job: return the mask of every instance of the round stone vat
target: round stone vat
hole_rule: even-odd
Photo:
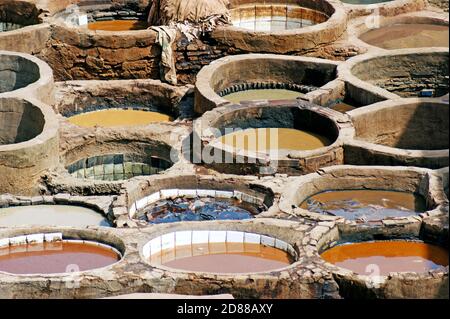
[[[38,65],[31,60],[19,55],[11,54],[12,55],[0,52],[0,93],[4,93],[22,89],[36,82],[40,79],[40,70]]]
[[[324,261],[324,265],[331,271],[339,286],[339,292],[342,297],[348,299],[400,299],[404,298],[411,299],[429,299],[448,298],[448,246],[441,246],[432,242],[424,242],[418,237],[412,236],[400,237],[392,231],[390,236],[379,238],[349,233],[342,233],[335,231],[330,231],[319,240],[318,251]]]
[[[352,119],[355,130],[355,136],[348,146],[346,156],[347,163],[356,164],[397,165],[411,165],[432,168],[440,168],[448,166],[448,124],[448,117],[449,109],[448,104],[435,99],[425,99],[409,99],[395,100],[377,103],[348,113]]]
[[[146,125],[152,123],[167,122],[177,118],[184,118],[192,115],[192,105],[187,106],[190,96],[188,87],[175,87],[156,80],[112,80],[110,81],[70,81],[58,84],[55,110],[64,116],[73,124],[86,127],[98,126],[107,127],[125,126]]]
[[[345,80],[364,88],[368,88],[385,96],[390,98],[401,97],[439,97],[448,94],[449,76],[449,57],[448,48],[417,48],[411,49],[393,50],[386,54],[369,54],[351,59],[349,63],[339,67],[339,71],[340,75],[344,76]]]
[[[0,33],[5,32],[13,31],[30,25],[35,25],[41,23],[43,20],[39,17],[42,11],[36,8],[35,4],[30,3],[25,1],[19,1],[5,0],[0,3]]]
[[[230,0],[230,10],[232,26],[218,26],[212,33],[212,38],[222,44],[230,46],[246,52],[266,52],[284,54],[291,52],[299,52],[313,49],[316,45],[310,40],[315,39],[317,43],[327,43],[335,41],[345,29],[346,21],[346,14],[340,2],[323,0],[316,1],[308,0],[290,0],[284,1],[272,0],[263,2],[252,0]]]
[[[79,206],[59,205],[34,205],[32,206],[14,206],[0,209],[0,227],[42,226],[61,226],[80,227],[97,226],[110,227],[111,225],[107,218],[100,213],[94,210]]]
[[[397,218],[402,217],[417,216],[426,210],[426,201],[422,196],[412,193],[387,190],[358,189],[352,190],[328,190],[311,196],[301,204],[301,208],[307,210],[318,213],[323,214],[342,217],[349,220],[368,221],[378,221],[387,218]]]
[[[418,235],[421,228],[422,219],[430,212],[436,215],[441,214],[440,210],[446,203],[445,193],[440,178],[430,170],[417,168],[392,167],[351,166],[347,165],[324,168],[320,172],[303,176],[287,185],[279,204],[280,209],[287,214],[280,218],[296,221],[305,217],[310,219],[337,222],[339,229],[347,231],[356,230],[373,234],[384,234],[394,230],[399,233],[411,233]]]
[[[297,29],[314,25],[325,22],[329,19],[329,13],[333,11],[332,6],[323,1],[324,6],[320,6],[316,1],[316,3],[305,1],[293,1],[289,2],[270,1],[266,3],[262,3],[253,1],[244,1],[236,0],[231,2],[231,16],[232,24],[237,27],[256,32],[274,32],[286,30]],[[302,2],[306,5],[302,7]],[[314,9],[314,4],[317,9]]]
[[[222,107],[206,113],[194,126],[193,156],[191,160],[197,162],[201,160],[204,164],[222,172],[233,174],[265,174],[282,173],[296,175],[300,175],[314,171],[321,167],[339,164],[343,164],[342,144],[347,130],[352,130],[347,118],[343,114],[302,101],[281,101],[274,103],[247,103],[243,105],[234,105]],[[196,139],[200,139],[203,147],[199,149]]]
[[[24,195],[34,195],[38,193],[38,183],[42,175],[57,166],[59,161],[58,140],[58,124],[55,116],[50,107],[34,100],[24,100],[16,98],[0,98],[0,177],[0,190],[4,193],[12,193]]]
[[[168,233],[154,238],[143,247],[143,257],[152,265],[181,271],[209,273],[236,274],[269,272],[285,268],[295,262],[297,254],[292,246],[286,242],[269,236],[238,231],[222,231],[206,230],[200,231],[190,230]]]
[[[266,54],[249,54],[222,58],[201,70],[198,75],[196,85],[195,108],[196,113],[201,114],[216,107],[232,101],[240,102],[247,100],[276,100],[301,97],[308,98],[308,93],[316,90],[336,78],[336,62],[312,58],[274,55]]]
[[[263,188],[253,189],[246,180],[221,178],[213,179],[204,177],[200,175],[181,175],[174,177],[155,176],[149,178],[148,181],[131,180],[124,184],[122,193],[115,203],[114,214],[117,218],[116,224],[121,226],[137,224],[143,226],[150,224],[156,224],[189,221],[236,220],[252,219],[272,206],[274,195],[270,189]]]
[[[122,1],[118,2],[88,3],[81,2],[77,6],[66,8],[65,12],[60,12],[57,16],[62,19],[67,24],[76,27],[86,27],[91,30],[96,31],[119,32],[126,31],[143,30],[148,28],[146,10],[144,3],[137,3],[130,1]]]
[[[5,51],[0,51],[0,97],[9,96],[21,96],[27,98],[36,98],[46,103],[53,104],[53,88],[54,86],[52,69],[47,64],[33,56],[27,54]]]
[[[44,114],[38,106],[26,101],[15,99],[0,99],[0,120],[1,124],[0,129],[0,145],[5,145],[16,144],[29,141],[42,133],[44,128],[45,122]]]
[[[157,174],[164,171],[173,165],[170,161],[154,156],[142,156],[138,154],[109,154],[105,155],[100,155],[82,159],[69,165],[67,168],[69,174],[76,178],[109,181],[122,181],[137,176],[143,176]]]
[[[122,257],[121,253],[113,247],[102,243],[84,240],[75,240],[65,239],[61,233],[47,233],[45,234],[35,234],[6,238],[1,239],[0,254],[0,271],[6,273],[18,275],[45,275],[60,274],[86,271],[106,267],[118,262]]]
[[[72,148],[63,154],[63,158],[67,172],[75,178],[88,181],[121,182],[136,176],[143,176],[157,174],[169,169],[177,160],[177,153],[173,151],[171,147],[163,141],[148,139],[136,139],[134,135],[131,139],[123,135],[123,140],[115,135],[101,138],[97,134],[97,140],[92,143],[87,143],[76,145]]]

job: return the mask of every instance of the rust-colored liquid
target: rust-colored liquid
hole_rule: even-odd
[[[0,271],[16,274],[49,274],[82,271],[104,267],[113,264],[119,260],[119,256],[114,252],[106,248],[88,244],[65,242],[56,242],[52,243],[45,243],[18,245],[0,249]]]
[[[358,274],[365,275],[386,275],[392,272],[424,272],[444,266],[448,266],[448,250],[437,246],[419,242],[403,241],[378,241],[376,242],[357,243],[337,246],[322,253],[321,257],[328,262],[340,267],[348,269]]]
[[[147,29],[148,25],[145,21],[127,20],[109,20],[107,21],[101,21],[90,23],[88,24],[88,28],[91,30],[114,31],[123,31],[140,30]]]
[[[412,193],[380,190],[344,190],[340,191],[333,191],[323,192],[312,196],[306,200],[301,204],[301,208],[318,213],[344,217],[349,220],[364,219],[368,221],[375,220],[379,220],[390,217],[405,217],[417,214],[426,210],[426,203],[424,197]]]
[[[199,244],[180,246],[173,249],[165,250],[160,253],[151,256],[150,261],[155,264],[161,264],[171,268],[189,271],[220,273],[244,273],[270,271],[285,267],[293,262],[292,257],[286,252],[282,250],[258,244],[228,243],[211,243],[207,244]]]

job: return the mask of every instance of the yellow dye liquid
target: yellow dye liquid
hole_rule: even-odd
[[[109,109],[107,110],[103,110],[79,114],[69,118],[69,122],[76,125],[84,127],[93,127],[97,126],[104,127],[131,126],[137,126],[157,122],[168,122],[173,119],[169,116],[161,113],[136,110],[114,109]]]
[[[326,137],[310,132],[301,130],[285,128],[261,128],[257,129],[249,129],[228,134],[221,137],[220,141],[224,144],[232,147],[249,151],[265,151],[277,149],[300,150],[311,150],[330,145],[331,141]]]

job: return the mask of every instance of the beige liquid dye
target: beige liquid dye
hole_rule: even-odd
[[[91,30],[114,31],[121,31],[142,30],[148,28],[148,24],[143,21],[129,20],[110,20],[108,21],[102,21],[90,23],[88,24],[88,28]]]
[[[295,91],[283,89],[249,89],[251,90],[246,90],[238,92],[233,93],[223,96],[223,98],[229,101],[234,103],[238,103],[242,101],[261,100],[273,100],[296,99],[304,95],[303,93]]]
[[[271,247],[258,244],[236,243],[211,243],[207,244],[196,244],[176,247],[175,249],[169,249],[153,255],[149,258],[152,264],[161,264],[171,268],[189,271],[209,272],[218,273],[243,273],[269,271],[285,267],[292,263],[293,259],[287,252]]]
[[[262,128],[258,129],[249,129],[228,134],[221,137],[220,141],[224,144],[232,147],[249,151],[267,151],[277,149],[300,150],[311,150],[330,145],[331,141],[325,137],[311,132],[294,129],[282,128]]]
[[[106,109],[108,110],[103,110],[79,114],[69,118],[69,122],[76,125],[84,127],[93,127],[97,126],[104,127],[131,126],[146,125],[150,123],[161,122],[168,122],[173,119],[169,116],[161,113],[137,110],[113,109]]]
[[[0,227],[36,226],[64,226],[79,227],[83,228],[89,226],[110,226],[110,225],[106,218],[97,212],[87,208],[77,206],[55,205],[38,205],[34,206],[20,206],[0,209]]]
[[[371,30],[360,36],[361,40],[371,45],[386,49],[418,48],[419,47],[449,47],[449,27],[445,26],[428,24],[399,24]]]

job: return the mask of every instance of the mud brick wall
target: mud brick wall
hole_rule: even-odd
[[[159,47],[156,43],[156,32],[149,30],[131,32],[125,37],[117,35],[102,34],[77,30],[55,25],[52,29],[51,35],[44,50],[39,53],[39,57],[49,63],[53,70],[56,81],[77,80],[101,80],[146,78],[159,79],[159,67],[161,52]]]
[[[219,44],[208,36],[201,39],[194,39],[193,41],[189,42],[187,38],[180,34],[176,42],[176,67],[179,84],[191,84],[195,83],[197,73],[205,66],[209,64],[213,61],[228,55],[239,54],[245,53],[237,49]]]

